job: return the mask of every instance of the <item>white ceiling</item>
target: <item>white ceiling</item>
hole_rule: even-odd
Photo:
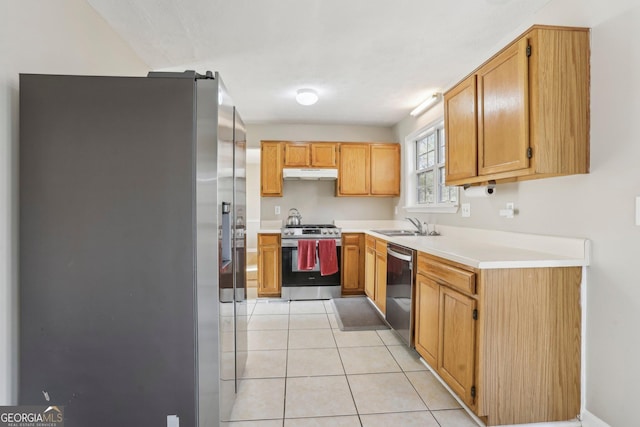
[[[219,71],[246,123],[311,123],[392,125],[403,119],[418,104],[433,92],[445,90],[487,58],[487,51],[550,0],[454,0],[87,0],[153,69],[194,69],[202,74],[205,70]],[[294,99],[296,89],[309,86],[319,92],[321,101],[310,107],[299,106]]]

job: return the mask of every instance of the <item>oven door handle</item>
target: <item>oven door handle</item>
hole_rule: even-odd
[[[297,248],[298,246],[298,240],[296,239],[282,239],[281,242],[281,247],[286,248]],[[339,247],[341,246],[341,240],[339,239],[334,239],[336,242],[336,246]],[[325,240],[327,239],[322,239]]]

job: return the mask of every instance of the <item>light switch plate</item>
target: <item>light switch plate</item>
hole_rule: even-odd
[[[280,207],[281,206],[275,206],[275,215],[280,215],[281,212]]]
[[[461,209],[462,217],[470,217],[471,215],[471,210],[470,203],[462,203],[461,205]]]

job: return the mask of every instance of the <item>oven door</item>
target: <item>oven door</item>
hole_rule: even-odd
[[[338,266],[338,272],[332,275],[322,276],[320,273],[319,263],[317,262],[312,270],[298,270],[298,255],[297,240],[293,239],[282,239],[282,287],[313,286],[340,286],[341,250],[341,243],[339,239],[336,239],[336,243]]]

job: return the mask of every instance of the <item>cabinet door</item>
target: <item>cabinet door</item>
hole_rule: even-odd
[[[439,349],[437,371],[457,395],[468,405],[473,405],[473,399],[471,395],[471,388],[474,384],[475,336],[475,321],[473,317],[476,306],[475,300],[445,286],[440,286]]]
[[[283,184],[282,171],[282,148],[280,142],[262,142],[261,147],[261,196],[267,197],[270,196],[282,197],[282,188]]]
[[[445,138],[446,175],[445,180],[447,184],[453,181],[477,176],[477,140],[476,75],[472,75],[460,83],[445,95],[444,107],[445,119]]]
[[[439,304],[440,296],[439,291],[440,285],[423,275],[419,274],[416,277],[416,302],[415,345],[416,349],[429,365],[436,370],[437,362],[439,338]]]
[[[373,144],[370,149],[371,163],[371,195],[384,196],[400,196],[400,148],[399,144]]]
[[[281,268],[281,260],[280,235],[266,235],[260,234],[258,237],[258,296],[280,296],[281,288],[280,270]]]
[[[364,281],[362,265],[363,265],[362,252],[362,234],[343,234],[342,255],[342,293],[347,295],[362,294],[364,289]]]
[[[364,257],[364,293],[375,302],[376,294],[376,252],[375,248],[371,246],[367,246]]]
[[[285,143],[284,152],[284,167],[306,167],[310,165],[310,149],[309,144],[305,143]]]
[[[338,196],[365,196],[370,194],[370,144],[341,144],[340,149],[338,175]]]
[[[330,168],[337,168],[338,164],[338,145],[334,143],[311,143],[311,166],[321,168],[325,167]]]
[[[477,73],[478,87],[478,175],[486,175],[529,168],[528,150],[529,146],[529,90],[527,44],[529,39],[523,38],[479,69]]]
[[[375,302],[376,304],[383,314],[386,314],[386,289],[387,267],[387,256],[386,251],[384,253],[376,252],[375,271],[375,284],[376,288],[375,295]]]

